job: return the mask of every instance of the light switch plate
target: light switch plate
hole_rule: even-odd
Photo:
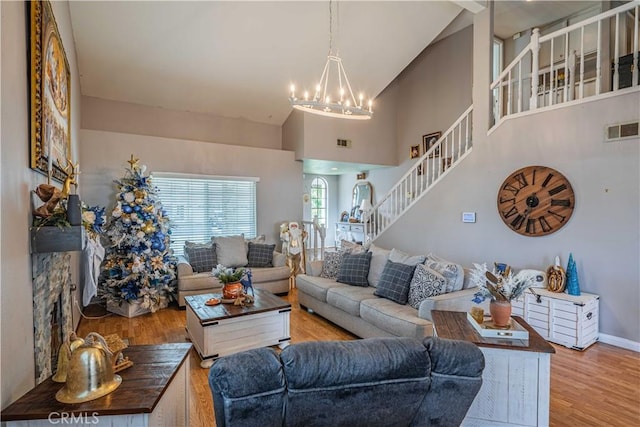
[[[475,223],[476,221],[476,213],[474,212],[463,212],[462,215],[462,222],[465,223]]]

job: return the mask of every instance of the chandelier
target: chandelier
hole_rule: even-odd
[[[320,79],[316,86],[312,96],[305,89],[301,99],[296,96],[296,86],[291,83],[289,100],[293,108],[315,114],[338,118],[362,120],[370,119],[373,113],[371,100],[364,106],[364,95],[360,93],[357,100],[353,92],[340,58],[333,48],[333,20],[332,1],[329,1],[329,53]]]

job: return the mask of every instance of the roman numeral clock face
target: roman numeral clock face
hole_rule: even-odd
[[[529,166],[513,172],[503,183],[498,193],[497,204],[499,214],[504,223],[515,232],[527,236],[541,236],[553,233],[561,228],[567,223],[573,212],[575,203],[575,198],[573,190],[568,180],[559,172],[551,168],[542,166]]]

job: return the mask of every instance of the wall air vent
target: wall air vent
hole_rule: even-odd
[[[611,142],[633,138],[639,137],[639,122],[635,122],[618,124],[607,126],[606,131],[606,137],[605,142]]]
[[[351,140],[345,139],[337,139],[337,146],[343,148],[351,148]]]

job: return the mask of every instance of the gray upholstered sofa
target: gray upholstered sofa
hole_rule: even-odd
[[[242,266],[251,269],[253,286],[276,294],[286,294],[289,290],[290,269],[286,265],[286,256],[275,250],[275,245],[264,244],[264,235],[254,239],[246,239],[242,236],[225,236],[212,238],[212,242],[202,243],[186,243],[185,248],[185,254],[204,251],[214,258],[204,260],[200,256],[192,261],[184,256],[178,256],[177,274],[178,288],[178,303],[181,308],[185,306],[185,296],[207,293],[222,293],[222,285],[211,271],[219,262],[228,267]],[[268,251],[269,261],[252,265],[252,247]]]
[[[427,338],[423,341],[406,338],[374,338],[352,341],[305,342],[288,346],[279,355],[271,348],[260,348],[222,357],[212,365],[209,375],[209,382],[213,397],[216,426],[306,426],[455,426],[460,425],[481,386],[484,361],[483,353],[473,343],[433,338]]]
[[[467,311],[475,305],[472,301],[475,290],[468,280],[468,274],[463,273],[464,269],[458,265],[459,276],[454,290],[424,299],[416,309],[408,304],[402,304],[375,295],[376,289],[382,270],[380,266],[390,259],[394,250],[385,250],[372,245],[373,253],[370,270],[368,274],[368,286],[364,287],[341,283],[332,278],[319,277],[322,270],[322,261],[312,261],[307,268],[307,274],[297,275],[296,282],[299,303],[301,307],[308,309],[362,338],[387,336],[389,337],[400,336],[418,339],[433,335],[433,326],[431,320],[431,310]],[[425,256],[420,259],[428,258],[423,263],[428,263],[429,256]],[[488,302],[482,306],[488,311]]]

